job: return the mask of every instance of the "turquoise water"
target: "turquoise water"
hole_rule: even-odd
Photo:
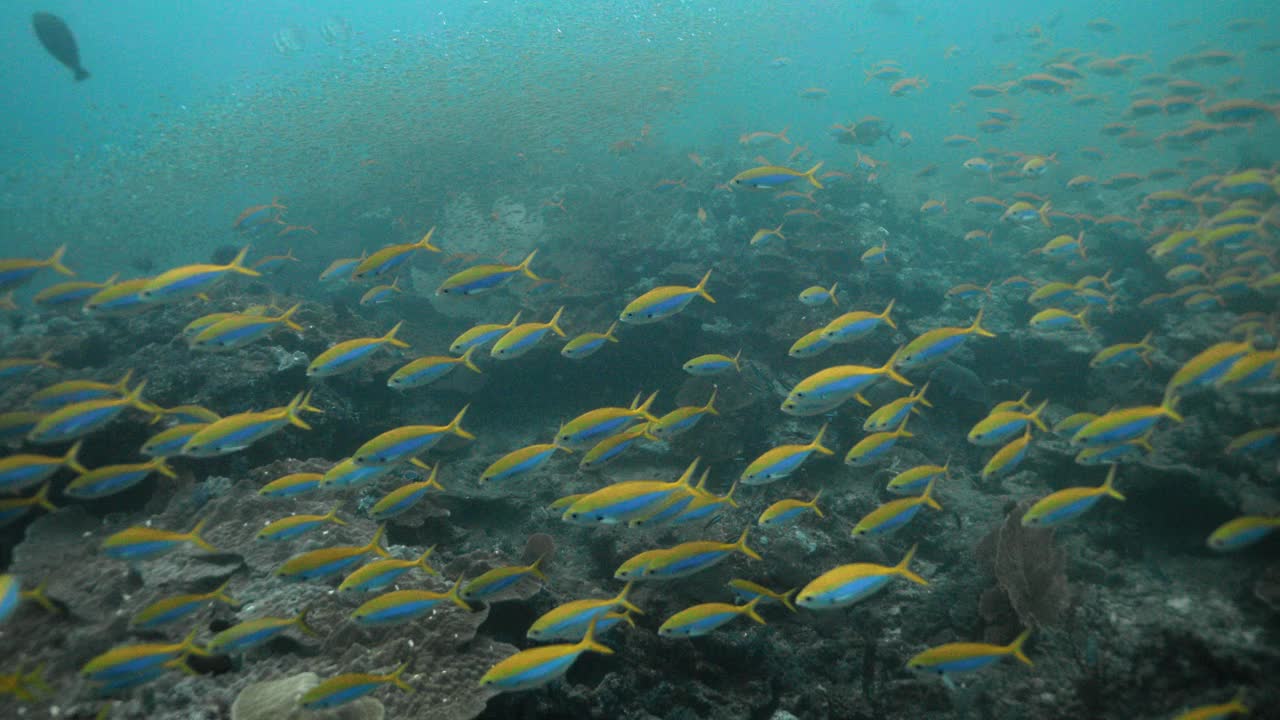
[[[1170,718],[1239,694],[1257,717],[1276,717],[1277,283],[1280,283],[1280,13],[1270,3],[68,2],[0,7],[0,707],[41,717],[260,717],[242,709],[256,693],[370,691],[389,717]],[[386,522],[385,547],[403,561],[436,546],[429,569],[410,568],[395,584],[429,596],[354,594],[308,578],[307,567],[354,567],[383,551],[371,512],[398,488],[413,504]],[[147,461],[138,449],[162,429],[229,417],[118,493],[75,499],[91,470]],[[81,312],[84,298],[56,307],[46,296],[66,280],[149,283],[130,313]],[[39,45],[31,12],[52,12],[67,21],[90,77],[81,82]],[[641,614],[603,618],[594,644],[548,650],[525,635],[538,622],[576,642],[595,615],[619,609],[624,579]],[[281,637],[240,657],[198,649],[220,633],[268,617]],[[867,415],[909,394],[908,436],[869,438]],[[187,599],[179,622],[156,630],[128,620],[157,600]],[[851,341],[795,350],[844,313],[863,312]],[[98,401],[55,415],[55,383],[94,381]],[[440,605],[410,625],[369,629],[351,619],[369,613]],[[970,430],[997,410],[1019,430],[996,444],[967,441]],[[252,539],[266,524],[296,514],[318,518],[277,544]],[[483,323],[501,348],[480,347],[466,366],[449,348]],[[408,390],[386,378],[417,357],[441,378]],[[103,543],[139,544],[172,552],[132,565],[108,557]],[[347,460],[420,441],[422,465]],[[221,312],[218,337],[235,348],[205,352],[191,324]],[[792,469],[774,482],[736,484],[756,458]],[[103,665],[140,652],[145,671],[102,684]],[[381,252],[384,262],[316,281],[337,260]],[[1123,501],[1101,489],[1110,468],[1100,467],[1084,446],[1122,458],[1114,479]],[[560,354],[569,338],[609,332],[586,358]],[[762,627],[722,605],[761,595]],[[601,601],[558,625],[543,616],[575,600]],[[681,370],[692,358],[721,353],[719,375]],[[297,492],[258,493],[269,482],[302,472]],[[860,441],[888,443],[864,460],[844,458]],[[442,490],[409,485],[437,467]],[[821,599],[852,596],[854,607],[824,607]],[[794,504],[779,526],[757,520]],[[119,416],[97,429],[77,415]]]

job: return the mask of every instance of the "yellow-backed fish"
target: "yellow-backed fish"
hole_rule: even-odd
[[[618,323],[614,321],[604,333],[583,333],[568,341],[561,351],[561,356],[574,360],[581,360],[597,352],[608,342],[618,343],[615,333]]]
[[[858,563],[839,566],[820,575],[801,589],[797,597],[797,605],[812,610],[836,609],[849,606],[880,592],[893,579],[901,577],[922,586],[929,586],[928,581],[908,568],[919,546],[913,545],[900,562],[892,567],[869,563]]]
[[[322,413],[320,409],[310,404],[311,391],[305,391],[294,397],[288,405],[267,410],[241,413],[220,419],[207,425],[192,435],[182,449],[181,454],[192,457],[212,457],[241,450],[291,424],[305,430],[310,430],[311,426],[300,417],[303,411]]]
[[[897,355],[897,366],[903,369],[911,369],[923,367],[940,361],[960,348],[970,336],[995,337],[995,334],[985,329],[981,325],[984,310],[980,309],[971,325],[964,328],[950,327],[936,328],[922,334],[907,344]]]
[[[403,324],[401,320],[386,335],[374,338],[359,338],[338,343],[325,351],[312,360],[307,369],[307,375],[312,378],[327,377],[351,371],[368,361],[377,350],[385,346],[408,348],[409,344],[396,338],[396,334]]]
[[[370,440],[357,449],[351,458],[355,464],[361,466],[384,466],[405,462],[432,449],[447,433],[468,440],[474,440],[475,436],[460,426],[469,406],[463,407],[446,426],[419,425],[403,426],[383,433]]]
[[[548,322],[542,323],[531,322],[518,325],[514,327],[501,336],[490,351],[490,356],[500,360],[508,360],[520,357],[530,351],[545,337],[548,332],[553,332],[562,338],[567,336],[559,324],[564,309],[563,305],[556,311]]]
[[[1050,527],[1074,519],[1091,508],[1103,497],[1110,497],[1117,500],[1125,501],[1125,496],[1115,489],[1114,482],[1118,466],[1112,465],[1103,484],[1098,487],[1071,487],[1053,493],[1041,499],[1031,506],[1021,518],[1021,525],[1029,527]]]
[[[911,658],[906,665],[908,669],[920,673],[940,676],[948,683],[950,675],[975,671],[986,667],[1010,655],[1026,665],[1033,666],[1033,662],[1023,653],[1023,646],[1031,634],[1031,630],[1026,630],[1007,646],[1001,646],[983,643],[951,643],[929,649]]]
[[[366,257],[356,265],[351,274],[352,279],[359,281],[379,277],[395,270],[409,261],[418,250],[428,250],[432,252],[441,252],[440,248],[431,244],[431,238],[436,227],[432,227],[418,242],[399,244],[385,247]]]
[[[531,271],[530,264],[538,252],[535,248],[517,265],[494,264],[486,264],[470,267],[447,278],[436,291],[436,295],[467,296],[490,291],[506,284],[517,275],[522,274],[535,281],[544,280]]]
[[[372,693],[381,685],[390,684],[405,692],[413,693],[415,689],[401,678],[409,664],[408,660],[386,674],[347,673],[327,679],[298,698],[298,705],[307,710],[317,711],[330,709],[344,705]]]
[[[396,370],[386,383],[388,387],[401,391],[421,387],[436,381],[451,372],[456,366],[463,365],[475,373],[482,374],[482,370],[475,364],[472,357],[478,348],[471,346],[461,357],[431,356],[418,358]]]
[[[772,189],[800,179],[805,179],[815,188],[822,189],[823,186],[816,176],[817,171],[821,169],[824,163],[820,162],[807,171],[803,172],[784,167],[767,165],[750,169],[739,173],[730,180],[730,184],[760,189],[765,188]]]
[[[711,303],[715,303],[714,299],[706,290],[706,285],[713,271],[708,270],[696,286],[691,287],[683,286],[663,286],[652,289],[628,303],[622,312],[620,318],[622,322],[632,324],[645,324],[657,322],[680,312],[696,297],[701,297]]]
[[[740,479],[743,484],[754,485],[770,483],[787,477],[797,470],[814,452],[824,455],[833,455],[835,452],[821,444],[828,426],[824,424],[811,442],[803,445],[792,444],[777,446],[767,451],[750,463],[743,473]]]
[[[149,281],[141,290],[139,294],[143,301],[149,303],[169,302],[202,294],[222,281],[231,274],[237,274],[254,277],[260,276],[260,272],[244,266],[244,260],[250,247],[246,246],[227,265],[197,264],[183,266],[169,270]]]

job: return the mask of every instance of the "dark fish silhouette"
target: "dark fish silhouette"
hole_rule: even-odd
[[[89,73],[81,66],[77,43],[70,29],[62,19],[49,13],[37,12],[32,15],[33,28],[42,45],[54,58],[73,71],[76,82],[89,78]]]

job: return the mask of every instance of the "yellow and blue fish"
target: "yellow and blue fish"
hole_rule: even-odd
[[[351,458],[354,464],[360,466],[381,466],[392,465],[408,461],[431,449],[447,434],[456,436],[467,440],[474,440],[475,436],[460,426],[469,406],[463,407],[446,426],[417,425],[403,426],[383,433],[370,440],[357,449]]]
[[[432,252],[441,252],[440,248],[431,244],[431,238],[436,227],[432,227],[418,242],[398,244],[382,248],[357,263],[351,273],[351,278],[358,281],[375,278],[385,275],[397,269],[409,261],[418,250],[428,250]]]
[[[562,644],[538,647],[524,650],[498,663],[488,670],[480,680],[480,685],[502,692],[518,691],[532,689],[549,683],[564,675],[576,660],[586,651],[612,655],[613,650],[597,642],[595,638],[600,619],[591,622],[582,640],[574,644]]]
[[[503,286],[516,276],[521,274],[534,281],[544,280],[530,270],[530,264],[538,252],[535,248],[517,265],[494,264],[484,264],[471,267],[461,271],[444,280],[436,291],[436,295],[467,296],[487,292]]]
[[[881,505],[862,518],[851,531],[852,536],[857,537],[886,535],[903,527],[913,519],[924,505],[939,511],[943,508],[931,495],[937,479],[931,479],[920,496],[913,496],[890,501]]]
[[[1093,507],[1102,497],[1110,497],[1117,500],[1125,501],[1125,496],[1115,489],[1114,482],[1117,471],[1116,465],[1112,465],[1103,484],[1098,487],[1071,487],[1053,493],[1039,500],[1028,509],[1021,518],[1021,525],[1029,527],[1050,527],[1074,519]]]
[[[685,637],[689,638],[707,635],[740,616],[745,616],[763,626],[767,622],[756,612],[756,608],[763,598],[757,597],[742,605],[737,605],[726,603],[706,603],[693,606],[679,612],[667,619],[658,629],[658,636],[672,638]]]
[[[323,352],[311,361],[307,369],[307,376],[311,378],[329,377],[352,371],[369,360],[376,351],[386,346],[401,348],[410,347],[407,343],[396,338],[397,333],[403,324],[401,320],[384,336],[373,338],[359,338],[338,343]]]
[[[305,430],[310,430],[311,426],[301,418],[301,412],[306,411],[321,413],[320,409],[310,405],[311,391],[304,391],[293,398],[288,405],[263,411],[247,412],[229,416],[208,424],[191,436],[182,449],[181,454],[190,457],[212,457],[242,450],[256,442],[277,432],[291,424]]]
[[[175,550],[181,545],[190,543],[207,552],[219,552],[200,535],[208,522],[208,518],[198,521],[191,531],[183,533],[142,526],[134,526],[113,534],[102,543],[102,551],[109,557],[127,561],[150,560]]]
[[[696,286],[691,287],[683,286],[661,286],[648,291],[628,303],[622,312],[620,318],[622,322],[632,324],[649,324],[668,318],[682,311],[696,297],[701,297],[711,303],[715,303],[714,299],[705,289],[712,272],[709,269]]]
[[[429,590],[413,589],[398,590],[382,594],[364,603],[351,613],[351,617],[356,623],[366,626],[378,626],[404,623],[413,621],[432,611],[445,602],[449,602],[469,612],[473,609],[458,594],[462,580],[460,576],[449,591],[443,593]]]
[[[246,246],[227,265],[197,264],[183,266],[166,271],[145,284],[138,294],[144,302],[153,304],[172,301],[203,294],[233,274],[257,277],[262,273],[244,266],[244,260],[250,247]]]
[[[298,705],[307,710],[318,711],[339,707],[372,693],[382,685],[391,684],[403,691],[411,693],[416,690],[401,678],[409,664],[408,660],[386,674],[346,673],[323,681],[318,685],[305,693],[298,699]]]
[[[559,324],[564,309],[563,305],[556,311],[548,322],[544,323],[533,322],[516,325],[499,338],[490,351],[490,356],[500,360],[508,360],[517,358],[522,356],[534,348],[550,331],[563,338],[567,336]]]
[[[797,605],[812,610],[820,610],[846,607],[863,600],[881,591],[889,582],[900,577],[923,586],[928,586],[929,582],[908,567],[915,556],[917,547],[913,545],[900,562],[892,567],[869,563],[859,563],[842,565],[824,573],[802,588],[797,597]]]

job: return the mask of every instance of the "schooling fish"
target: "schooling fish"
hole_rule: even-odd
[[[924,505],[940,511],[942,507],[933,499],[932,494],[936,479],[929,481],[921,495],[893,500],[883,504],[864,516],[851,531],[851,535],[856,537],[885,535],[897,530],[909,523]]]
[[[0,529],[24,517],[32,508],[39,507],[49,512],[54,512],[58,509],[48,498],[50,483],[46,481],[32,497],[6,497],[0,498]]]
[[[207,603],[215,601],[234,607],[239,604],[225,592],[232,579],[229,578],[211,592],[196,594],[190,594],[167,597],[150,604],[131,618],[130,623],[135,628],[150,630],[178,621],[197,611]]]
[[[733,177],[730,181],[733,185],[740,185],[753,188],[774,188],[799,179],[806,179],[815,188],[822,189],[823,185],[816,177],[817,171],[821,169],[824,163],[820,162],[806,172],[802,172],[788,168],[768,165],[754,168],[744,171]]]
[[[219,552],[216,548],[203,539],[200,534],[209,521],[205,518],[196,523],[191,531],[182,533],[143,526],[134,526],[113,534],[103,542],[101,548],[108,557],[129,561],[153,559],[177,549],[181,545],[190,543],[208,552]]]
[[[383,248],[370,255],[357,264],[352,273],[351,277],[355,280],[362,280],[375,278],[390,273],[409,261],[418,250],[428,250],[432,252],[442,252],[439,248],[429,242],[436,228],[432,227],[419,242],[394,245]]]
[[[580,469],[584,471],[597,470],[616,459],[639,439],[649,437],[649,424],[645,423],[608,437],[601,440],[584,453],[579,465]]]
[[[1218,527],[1209,537],[1207,543],[1210,548],[1219,551],[1231,551],[1238,550],[1258,542],[1280,527],[1280,516],[1243,516],[1234,519]]]
[[[392,491],[380,499],[369,509],[370,517],[381,523],[410,509],[424,496],[429,489],[444,491],[443,486],[438,482],[437,477],[440,465],[438,462],[431,470],[426,480],[408,483]]]
[[[346,525],[346,522],[337,517],[338,506],[335,506],[330,512],[324,515],[302,514],[293,515],[271,522],[256,534],[255,538],[259,540],[280,541],[289,540],[316,528],[325,523],[332,523],[338,525]]]
[[[894,370],[894,366],[898,361],[902,349],[898,349],[880,368],[852,365],[842,365],[831,367],[813,374],[802,380],[794,386],[782,404],[783,413],[798,416],[810,416],[824,414],[836,408],[850,398],[854,398],[866,405],[870,403],[861,395],[862,391],[881,379],[888,378],[910,388],[914,384]]]
[[[637,422],[645,421],[655,422],[659,419],[652,415],[649,410],[657,396],[656,391],[641,404],[639,394],[629,408],[613,407],[598,408],[587,412],[573,419],[561,427],[554,441],[565,447],[576,450],[587,447],[603,439],[624,431]]]
[[[863,423],[863,430],[869,432],[882,432],[898,426],[912,413],[921,414],[917,404],[932,408],[933,404],[924,397],[929,387],[929,381],[924,386],[904,397],[899,398],[884,405],[872,412]]]
[[[258,494],[266,497],[277,498],[285,498],[298,496],[318,489],[321,481],[324,476],[319,473],[292,473],[273,480],[259,490]]]
[[[263,411],[239,413],[210,423],[193,435],[182,449],[182,454],[191,457],[212,457],[245,449],[254,443],[277,432],[290,424],[309,431],[312,427],[300,417],[301,412],[306,411],[321,413],[320,409],[309,404],[312,391],[305,391],[294,397],[288,405]]]
[[[951,643],[929,649],[913,657],[907,664],[907,669],[921,673],[937,675],[949,683],[949,675],[979,670],[992,664],[1007,656],[1012,656],[1028,666],[1033,666],[1033,662],[1023,653],[1023,646],[1031,634],[1031,630],[1025,630],[1013,642],[1006,646],[1001,646],[983,643]]]
[[[591,622],[582,640],[575,644],[562,644],[538,647],[524,650],[494,665],[480,680],[480,685],[502,692],[526,690],[542,686],[564,675],[581,654],[588,651],[611,655],[613,650],[595,641],[599,619]]]
[[[1091,508],[1104,496],[1123,501],[1125,496],[1113,488],[1118,466],[1112,465],[1103,484],[1098,487],[1073,487],[1058,491],[1037,501],[1021,518],[1021,525],[1029,527],[1050,527],[1074,519]]]
[[[1166,417],[1180,423],[1184,420],[1176,410],[1178,399],[1175,395],[1166,395],[1160,406],[1143,406],[1113,410],[1084,425],[1071,437],[1071,443],[1078,446],[1093,447],[1114,444],[1136,439],[1144,434],[1162,419]]]
[[[548,579],[540,567],[547,556],[543,555],[528,566],[509,566],[492,569],[466,583],[458,595],[465,601],[484,601],[531,577],[546,583]]]
[[[789,476],[794,472],[815,452],[825,455],[834,455],[833,451],[821,444],[827,428],[825,423],[810,443],[803,445],[794,444],[778,446],[767,451],[750,463],[740,478],[744,485],[754,485],[771,483]]]
[[[297,701],[299,706],[307,710],[324,710],[344,705],[372,693],[381,685],[391,684],[405,692],[412,693],[415,689],[400,678],[409,665],[409,660],[401,664],[390,673],[381,675],[375,674],[349,673],[330,678],[303,694]]]
[[[981,476],[984,480],[995,477],[999,477],[1013,472],[1025,458],[1030,445],[1031,435],[1031,428],[1027,426],[1023,435],[1006,444],[996,452],[983,468]]]
[[[246,246],[227,265],[201,264],[186,265],[166,271],[150,281],[144,286],[139,294],[143,301],[150,303],[170,302],[202,294],[209,290],[224,280],[231,274],[238,274],[257,278],[262,273],[242,265],[250,247]]]
[[[570,340],[562,349],[560,354],[564,357],[574,360],[581,360],[597,352],[608,342],[615,343],[619,342],[614,334],[617,327],[616,321],[609,326],[605,333],[583,333]]]
[[[706,635],[740,616],[745,616],[763,626],[767,622],[755,611],[762,598],[758,597],[741,606],[725,603],[704,603],[685,609],[668,618],[659,628],[658,634],[663,637],[698,637]]]
[[[705,289],[712,272],[709,269],[696,286],[691,287],[683,286],[662,286],[650,290],[628,303],[622,312],[620,318],[622,322],[632,324],[645,324],[654,323],[679,313],[696,297],[700,296],[709,302],[715,303],[714,299]]]
[[[226,654],[242,652],[265,643],[295,626],[306,635],[317,637],[321,634],[307,624],[306,619],[309,610],[305,609],[292,618],[270,617],[263,617],[239,623],[218,633],[212,637],[205,647],[212,653]]]
[[[152,278],[144,277],[123,281],[102,289],[89,298],[84,304],[83,311],[86,315],[97,317],[120,316],[138,312],[146,308],[148,304],[141,294]]]
[[[390,557],[380,543],[385,531],[385,525],[380,525],[368,544],[361,546],[337,546],[319,549],[299,554],[290,558],[276,570],[275,575],[287,581],[300,581],[321,580],[341,573],[358,563],[363,558],[372,553],[384,558]]]
[[[366,259],[368,255],[366,250],[359,258],[342,258],[335,260],[320,274],[319,278],[320,282],[326,282],[336,278],[349,279],[357,266]]]
[[[829,289],[818,286],[811,286],[802,291],[798,296],[800,301],[804,304],[811,307],[817,307],[829,302],[838,307],[839,303],[836,294],[839,282],[835,282]]]
[[[133,371],[129,370],[115,383],[86,380],[76,380],[60,382],[37,391],[28,398],[28,403],[33,407],[44,412],[50,412],[74,403],[113,397],[122,397],[128,394],[128,383],[132,377]]]
[[[1121,343],[1109,346],[1098,352],[1090,361],[1090,368],[1111,367],[1127,363],[1135,359],[1141,359],[1147,366],[1151,367],[1149,356],[1156,348],[1151,344],[1153,333],[1149,331],[1138,343]]]
[[[580,639],[588,626],[616,608],[622,608],[640,614],[644,613],[627,599],[634,583],[628,582],[621,592],[615,597],[604,599],[589,599],[577,600],[562,604],[540,616],[530,627],[526,634],[528,638],[540,641],[575,639]]]
[[[474,364],[472,357],[477,348],[473,345],[461,357],[429,356],[416,359],[396,370],[387,381],[387,386],[393,389],[402,391],[424,386],[444,377],[459,365],[464,365],[473,372],[482,374],[482,370]]]
[[[762,527],[779,527],[788,523],[807,511],[811,511],[819,518],[825,517],[817,505],[823,490],[819,490],[810,501],[804,501],[793,499],[786,499],[776,502],[770,506],[759,516],[757,524]]]
[[[434,591],[415,589],[398,590],[382,594],[362,604],[350,615],[356,623],[367,626],[374,626],[398,624],[413,621],[432,611],[444,602],[450,602],[464,610],[470,612],[473,608],[460,598],[458,593],[462,580],[460,576],[448,592],[442,593]]]
[[[142,673],[150,669],[190,655],[209,656],[208,652],[197,647],[193,641],[197,631],[193,629],[181,642],[173,644],[147,644],[120,646],[99,655],[87,662],[80,671],[89,681],[97,683],[106,683]]]
[[[910,418],[909,414],[903,417],[896,430],[876,432],[862,439],[849,450],[844,459],[845,465],[856,466],[864,466],[873,464],[883,458],[896,444],[899,439],[905,437],[915,437],[912,433],[906,431],[905,426]]]
[[[944,466],[930,465],[921,465],[902,472],[895,476],[889,483],[886,488],[891,493],[901,495],[913,494],[921,491],[932,481],[940,477],[949,477],[949,460]]]
[[[742,350],[739,350],[735,356],[731,357],[721,354],[707,354],[696,357],[686,362],[682,367],[685,372],[695,376],[710,376],[720,374],[731,368],[741,373],[740,359]]]
[[[218,321],[207,327],[194,336],[189,343],[192,349],[212,352],[233,350],[245,346],[266,335],[279,326],[284,326],[301,333],[303,328],[291,319],[302,305],[296,304],[278,316],[248,315],[235,315]]]
[[[518,312],[507,324],[483,324],[477,325],[461,334],[451,343],[449,351],[456,355],[462,355],[474,347],[481,347],[500,338],[517,325],[522,312]]]
[[[495,461],[484,470],[479,480],[480,484],[505,481],[534,471],[541,467],[554,455],[557,450],[572,453],[570,449],[554,442],[532,445],[512,451]]]
[[[811,610],[831,609],[845,607],[866,599],[882,590],[893,579],[900,577],[923,586],[929,586],[928,581],[908,568],[919,546],[913,545],[900,562],[892,567],[868,563],[859,563],[840,566],[824,573],[801,589],[798,595],[797,604]]]
[[[373,338],[359,338],[338,343],[320,354],[307,367],[307,376],[311,378],[329,377],[351,371],[368,361],[377,350],[388,345],[400,348],[408,348],[409,344],[396,338],[396,334],[404,323],[400,321],[384,336]]]
[[[897,355],[897,366],[903,369],[912,369],[926,366],[942,360],[960,348],[970,336],[995,337],[995,334],[988,331],[981,326],[984,310],[980,309],[972,324],[966,328],[946,327],[929,330],[908,343]]]
[[[678,478],[668,483],[661,480],[629,480],[603,487],[578,498],[565,508],[561,519],[574,525],[608,525],[628,523],[633,520],[645,519],[661,511],[672,502],[694,494],[694,489],[690,484],[700,460],[695,458]]]
[[[99,467],[80,474],[63,489],[64,494],[79,499],[95,499],[121,492],[138,484],[153,472],[157,472],[171,479],[177,479],[178,475],[168,466],[164,457],[157,457],[146,463],[119,464]]]
[[[564,310],[563,306],[557,310],[549,321],[545,323],[537,323],[533,322],[520,324],[507,331],[494,345],[490,352],[491,357],[501,360],[507,360],[517,358],[532,350],[550,331],[561,337],[566,337],[565,333],[558,324]]]
[[[798,611],[792,600],[799,588],[793,588],[781,593],[773,591],[766,587],[757,583],[742,579],[732,579],[727,584],[732,590],[737,601],[748,602],[756,598],[760,598],[781,604],[794,613]]]
[[[49,54],[73,72],[75,81],[83,81],[91,75],[82,67],[77,43],[71,30],[60,17],[44,12],[37,12],[32,15],[32,26],[40,42]]]
[[[182,450],[195,434],[206,427],[209,423],[186,423],[173,426],[150,437],[143,445],[140,451],[144,456],[169,458],[182,455]]]
[[[1042,421],[1041,416],[1048,403],[1047,399],[1028,414],[1014,410],[994,412],[973,426],[967,438],[970,443],[984,447],[988,447],[1002,444],[1022,431],[1032,423],[1043,432],[1047,432],[1048,428]]]
[[[352,457],[354,464],[360,466],[384,466],[405,462],[433,448],[447,433],[468,440],[474,440],[475,436],[460,426],[469,406],[463,407],[446,426],[417,425],[403,426],[383,433],[370,440],[356,450]]]
[[[647,425],[646,430],[649,437],[661,440],[669,440],[692,429],[707,415],[720,415],[713,405],[717,395],[718,388],[713,387],[713,392],[704,406],[683,406],[670,412]]]
[[[40,444],[52,444],[79,439],[106,426],[126,409],[131,407],[155,415],[159,409],[142,398],[142,392],[146,384],[144,380],[122,397],[92,400],[70,404],[44,416],[27,435],[29,441]]]
[[[645,580],[670,580],[691,575],[714,566],[734,553],[739,553],[756,560],[763,560],[758,553],[745,544],[750,529],[748,525],[736,542],[728,543],[713,541],[695,541],[683,543],[666,550],[645,565],[641,575]]]
[[[13,454],[0,458],[0,492],[13,493],[21,491],[39,484],[51,476],[64,466],[78,473],[88,472],[87,468],[80,464],[77,458],[82,443],[78,441],[68,449],[67,453],[59,457],[31,454]]]
[[[451,276],[444,281],[436,291],[436,295],[467,296],[482,293],[498,288],[506,284],[517,275],[522,274],[535,281],[544,280],[530,270],[530,264],[538,251],[535,249],[526,256],[523,261],[516,265],[488,264],[473,266]]]
[[[429,575],[440,575],[428,562],[436,546],[431,546],[418,557],[411,560],[404,560],[396,558],[383,558],[365,565],[348,575],[338,587],[340,592],[370,592],[380,590],[393,584],[402,576],[414,568],[419,568]]]
[[[55,308],[75,304],[81,304],[102,290],[111,286],[117,281],[119,275],[113,275],[104,282],[76,281],[63,282],[47,287],[36,294],[33,298],[34,304]]]

